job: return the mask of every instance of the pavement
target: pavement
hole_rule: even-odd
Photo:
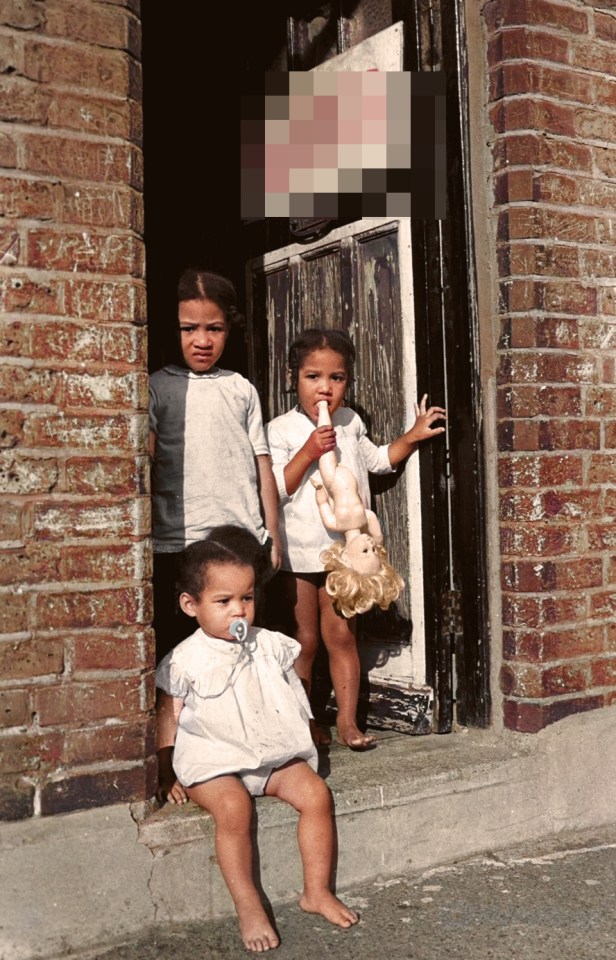
[[[360,923],[349,930],[340,930],[291,903],[275,906],[275,921],[282,943],[273,955],[279,960],[374,960],[383,956],[390,960],[532,960],[616,960],[616,825],[563,834],[494,851],[447,865],[358,883],[336,893],[360,914]],[[246,956],[234,917],[202,922],[167,923],[144,929],[132,937],[79,954],[71,951],[62,955],[83,960],[152,960],[163,957],[178,957],[182,960],[222,960]]]

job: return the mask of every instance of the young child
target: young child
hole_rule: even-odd
[[[213,527],[226,523],[239,524],[254,534],[270,555],[274,571],[279,566],[278,500],[257,392],[252,384],[239,374],[217,366],[237,313],[235,288],[227,279],[203,270],[189,268],[181,274],[178,289],[178,329],[183,365],[168,365],[150,377],[150,454],[153,459],[154,623],[157,647],[157,662],[193,628],[189,619],[176,610],[174,591],[179,554],[189,544],[204,538]]]
[[[291,388],[297,391],[299,403],[294,409],[270,422],[267,429],[275,476],[280,497],[282,564],[278,578],[287,600],[294,612],[297,639],[302,647],[295,669],[310,693],[311,675],[320,635],[326,648],[337,707],[337,734],[339,742],[357,751],[374,747],[374,737],[362,734],[357,725],[360,666],[355,637],[355,618],[339,616],[325,587],[326,579],[321,554],[345,536],[324,526],[311,479],[318,469],[318,461],[323,454],[336,449],[340,462],[348,468],[357,480],[359,494],[365,508],[370,505],[369,472],[380,474],[391,472],[416,449],[418,442],[442,433],[445,427],[432,427],[433,423],[446,417],[442,407],[426,407],[426,395],[415,408],[416,421],[412,428],[389,444],[377,447],[368,438],[365,426],[357,414],[343,405],[348,383],[352,375],[355,353],[351,339],[341,330],[308,329],[291,344],[289,355],[289,377]],[[318,427],[318,403],[325,399],[333,425]],[[313,735],[317,744],[328,742],[328,738],[312,722]]]
[[[215,817],[216,857],[236,907],[245,948],[258,952],[279,946],[279,940],[263,908],[252,875],[253,850],[251,832],[252,796],[275,796],[291,804],[299,813],[298,838],[305,883],[299,905],[307,912],[318,913],[339,927],[351,927],[359,917],[330,892],[334,847],[333,807],[329,789],[316,772],[317,760],[308,722],[310,710],[304,689],[293,667],[300,645],[290,637],[264,629],[253,628],[255,577],[262,559],[256,539],[244,529],[226,526],[213,530],[206,539],[187,548],[179,565],[179,602],[185,614],[196,619],[199,628],[165,657],[156,671],[158,740],[162,796],[172,803],[183,803],[188,797]]]

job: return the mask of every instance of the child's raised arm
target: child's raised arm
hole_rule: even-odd
[[[183,699],[173,697],[157,688],[156,712],[157,720],[157,748],[159,763],[159,787],[157,795],[160,800],[167,800],[173,804],[184,804],[188,799],[183,787],[177,779],[173,767],[172,759],[179,718],[183,705]]]
[[[427,395],[423,395],[420,404],[414,403],[416,419],[412,428],[392,442],[388,448],[388,454],[391,465],[395,467],[416,449],[419,442],[445,432],[445,427],[432,427],[434,421],[446,419],[446,410],[438,406],[432,406],[426,409]]]
[[[284,477],[287,494],[291,496],[297,491],[306,472],[313,462],[319,459],[322,454],[335,449],[336,445],[336,436],[334,427],[330,425],[317,427],[310,435],[305,443],[284,468]]]

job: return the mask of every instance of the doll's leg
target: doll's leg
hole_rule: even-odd
[[[292,634],[301,645],[301,652],[295,663],[295,669],[310,699],[313,667],[320,638],[318,588],[315,576],[308,574],[303,576],[281,571],[278,576],[287,607],[292,611],[293,621]],[[311,721],[311,730],[314,742],[319,746],[325,746],[331,741],[328,733],[318,727],[315,721]]]
[[[337,523],[327,492],[323,486],[315,487],[315,496],[319,511],[323,524],[328,530],[337,531]]]
[[[332,601],[324,586],[319,589],[319,597],[321,632],[329,657],[329,665],[337,707],[337,721],[338,741],[352,749],[364,750],[373,746],[375,740],[374,736],[362,734],[357,725],[357,709],[359,693],[360,665],[355,634],[355,618],[349,619],[336,615]]]
[[[321,914],[332,923],[342,927],[350,927],[358,921],[357,915],[338,899],[331,890],[335,844],[332,794],[322,779],[303,760],[295,760],[275,771],[270,778],[265,791],[266,795],[275,796],[289,803],[299,812],[298,841],[303,867],[304,887],[300,902],[301,908],[308,912]]]
[[[253,844],[251,832],[252,799],[239,779],[234,776],[221,776],[205,783],[185,789],[192,800],[213,815],[216,829],[215,834],[216,854],[222,874],[233,899],[238,917],[243,944],[249,950],[259,952],[279,946],[279,940],[265,912],[253,880]]]

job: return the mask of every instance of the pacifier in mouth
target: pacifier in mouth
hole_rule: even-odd
[[[246,640],[249,626],[248,622],[244,617],[233,620],[229,628],[229,631],[232,637],[242,643]]]

